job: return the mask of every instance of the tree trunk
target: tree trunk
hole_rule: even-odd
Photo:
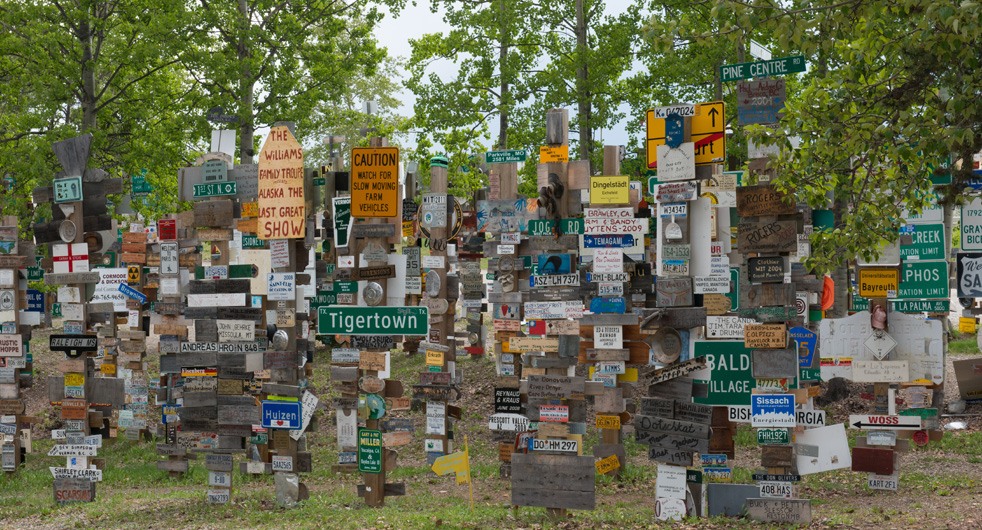
[[[81,69],[82,83],[82,93],[80,102],[82,113],[82,123],[81,132],[84,133],[88,131],[97,129],[97,123],[95,89],[95,74],[93,62],[92,37],[90,21],[86,19],[79,23],[77,36],[83,48]]]
[[[588,69],[586,57],[587,49],[587,28],[584,11],[584,0],[576,0],[576,33],[577,45],[576,56],[580,64],[577,70],[577,104],[579,138],[579,152],[580,160],[590,160],[590,174],[593,175],[593,163],[590,157],[592,142],[592,107],[588,85]]]
[[[240,164],[253,164],[254,134],[254,92],[255,82],[248,59],[251,55],[248,38],[248,33],[250,26],[248,7],[248,0],[238,0],[238,7],[241,25],[237,51],[241,67],[239,116],[241,121],[240,132]]]
[[[510,34],[506,31],[510,22],[506,19],[505,4],[506,0],[499,0],[499,18],[502,30],[499,45],[499,67],[501,77],[499,111],[499,128],[498,149],[503,150],[507,149],[509,119],[510,111],[510,103],[508,99],[510,87],[505,71],[509,50]]]

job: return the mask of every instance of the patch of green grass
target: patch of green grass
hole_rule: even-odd
[[[975,335],[961,334],[965,338],[960,338],[949,342],[949,353],[953,355],[979,355],[980,353],[977,343],[977,339]]]
[[[922,448],[911,443],[911,448],[916,451],[930,451],[953,452],[958,454],[971,455],[977,455],[982,444],[982,432],[945,432],[942,438],[939,442],[933,442]]]

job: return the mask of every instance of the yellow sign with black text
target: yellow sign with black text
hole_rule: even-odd
[[[628,176],[592,176],[590,182],[590,205],[605,204],[630,204],[629,191],[630,185]]]
[[[398,216],[399,194],[399,155],[397,147],[382,147],[376,148],[358,147],[352,149],[351,188],[351,216],[357,218],[389,218]]]
[[[898,269],[864,268],[859,270],[858,281],[859,295],[866,298],[889,298],[896,297],[899,289],[900,273]]]
[[[725,110],[725,103],[720,101],[699,104],[695,106],[695,115],[689,118],[691,135],[689,141],[694,143],[695,165],[705,165],[720,164],[725,161],[726,139],[725,129],[726,125]],[[665,118],[656,118],[656,113],[654,109],[646,111],[646,132],[645,147],[647,168],[652,169],[657,169],[657,146],[665,144]]]
[[[544,146],[540,147],[540,163],[559,162],[568,162],[568,145],[559,145],[561,146],[549,147]]]

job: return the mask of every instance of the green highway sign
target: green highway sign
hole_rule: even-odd
[[[313,179],[313,185],[316,186],[326,186],[326,178],[324,177],[321,177]]]
[[[901,256],[905,262],[915,260],[942,260],[946,259],[945,253],[944,226],[941,222],[930,224],[906,225],[902,230],[901,234],[910,236],[911,243],[907,244],[901,243]]]
[[[950,312],[950,300],[895,300],[890,302],[891,311],[909,313],[932,312]],[[904,287],[901,283],[901,289]]]
[[[491,151],[486,153],[485,157],[488,164],[519,162],[525,162],[526,160],[527,154],[525,150],[507,150],[503,151]]]
[[[358,433],[358,470],[362,473],[381,473],[382,469],[382,433],[378,430],[360,429]]]
[[[722,82],[787,74],[805,72],[805,58],[801,55],[769,60],[720,66],[720,73]]]
[[[428,334],[429,311],[427,307],[369,307],[347,306],[327,306],[318,308],[318,334],[327,335],[402,335],[419,336]]]
[[[242,247],[245,249],[261,249],[266,248],[266,240],[260,239],[254,235],[243,234],[242,239]]]
[[[39,281],[43,280],[44,274],[44,268],[40,267],[27,267],[27,271],[28,281]]]
[[[237,194],[237,181],[228,181],[226,182],[214,182],[194,185],[193,190],[193,198],[204,198],[218,196],[229,196]]]
[[[869,299],[862,297],[857,294],[853,294],[852,299],[852,311],[864,311],[869,309]]]
[[[704,357],[711,374],[711,381],[701,381],[709,385],[707,397],[694,399],[695,403],[718,406],[731,405],[746,405],[750,402],[752,391],[756,386],[756,381],[751,372],[751,349],[745,347],[743,340],[733,341],[712,340],[714,341],[697,341],[693,343],[694,350],[693,357]]]
[[[934,298],[948,300],[950,296],[950,292],[948,280],[948,264],[944,261],[905,261],[903,265],[900,284],[897,298],[906,300],[911,299],[929,299]]]
[[[152,191],[152,186],[146,179],[145,175],[133,175],[131,180],[132,184],[132,193],[136,196],[142,196],[149,195]]]
[[[317,310],[319,307],[333,305],[337,305],[337,296],[335,292],[321,291],[317,291],[316,296],[311,299],[310,304],[311,309]]]

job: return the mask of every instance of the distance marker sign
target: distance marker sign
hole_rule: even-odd
[[[368,148],[352,148],[351,197],[351,216],[357,218],[389,218],[398,216],[398,187],[399,163],[398,148],[394,147]]]

